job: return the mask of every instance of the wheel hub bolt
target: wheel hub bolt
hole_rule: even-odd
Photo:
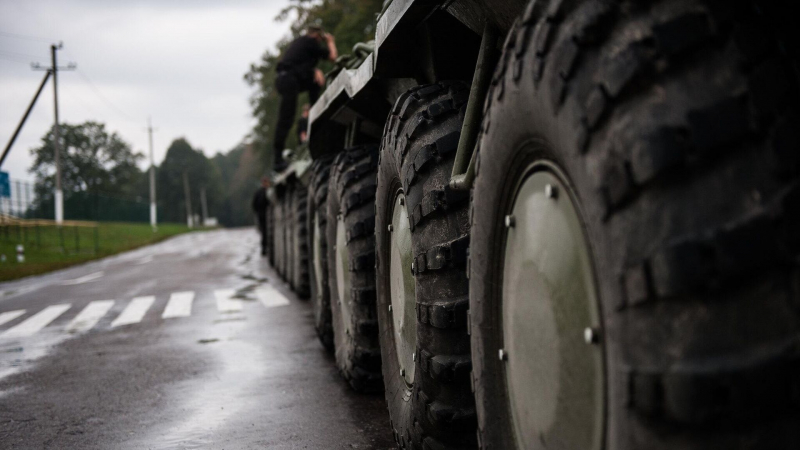
[[[391,224],[389,224],[387,228],[389,232],[393,232],[393,225]]]
[[[412,353],[412,361],[416,361],[416,353],[414,353],[416,352]]]
[[[392,312],[392,305],[389,305],[388,308],[389,312]]]
[[[513,228],[515,225],[515,217],[512,215],[507,215],[506,214],[504,223],[507,228]]]
[[[599,332],[591,327],[587,327],[584,331],[584,339],[587,344],[597,344],[599,341]]]
[[[403,197],[400,197],[399,202],[400,205],[403,206],[404,206],[405,202]]]
[[[545,195],[549,198],[555,199],[558,195],[558,189],[556,186],[549,184],[548,183],[545,187]]]
[[[500,349],[498,353],[499,359],[501,361],[507,361],[508,359],[508,354],[504,349]]]
[[[406,372],[405,373],[405,369],[401,368],[400,373],[402,377],[404,377]]]

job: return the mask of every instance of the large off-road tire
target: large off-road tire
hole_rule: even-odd
[[[476,446],[474,401],[470,388],[470,343],[467,331],[468,283],[466,275],[466,260],[469,240],[468,193],[450,190],[449,183],[469,91],[465,84],[444,82],[415,88],[399,97],[389,116],[382,143],[376,202],[376,224],[378,309],[385,390],[394,436],[400,448],[472,448]]]
[[[378,327],[375,308],[375,208],[374,204],[378,148],[374,144],[346,150],[339,154],[333,164],[329,181],[327,229],[330,298],[336,362],[341,374],[355,390],[361,392],[376,392],[382,389],[380,349],[378,339]]]
[[[284,273],[285,280],[294,291],[295,289],[295,281],[294,274],[296,254],[295,239],[296,233],[294,229],[296,223],[295,220],[297,210],[295,206],[296,201],[295,194],[296,187],[294,183],[288,184],[284,204],[284,215],[285,251],[286,255]]]
[[[275,206],[272,200],[268,204],[266,213],[267,229],[266,246],[268,262],[273,268],[275,265],[275,248],[274,239],[275,227],[274,212]]]
[[[307,299],[309,296],[309,256],[307,218],[307,204],[308,188],[299,182],[295,183],[292,191],[293,199],[293,218],[290,232],[292,233],[292,271],[293,281],[292,285],[295,292],[300,299]]]
[[[324,158],[314,161],[311,169],[312,173],[307,193],[307,246],[309,250],[309,271],[310,293],[314,316],[314,326],[321,343],[331,353],[334,349],[334,342],[329,289],[329,275],[327,259],[328,246],[327,235],[327,203],[329,178],[332,158]]]
[[[273,237],[275,257],[275,262],[274,267],[280,277],[285,280],[286,243],[285,236],[285,204],[286,200],[285,195],[285,188],[281,185],[277,190],[276,201],[273,209],[274,225],[274,232]]]
[[[800,304],[800,224],[798,86],[794,64],[774,38],[768,16],[772,2],[754,2],[658,1],[638,2],[533,0],[507,40],[488,100],[483,124],[473,196],[470,260],[470,306],[474,382],[481,442],[486,449],[710,449],[794,448],[800,440]]]

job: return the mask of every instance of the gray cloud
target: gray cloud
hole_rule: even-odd
[[[64,42],[64,50],[59,52],[59,65],[76,61],[79,71],[61,73],[59,80],[61,118],[63,122],[78,123],[89,119],[105,122],[110,130],[116,131],[137,150],[147,151],[147,139],[144,129],[149,114],[157,130],[154,138],[157,162],[162,158],[171,140],[183,136],[208,154],[232,148],[253,126],[247,101],[251,91],[241,78],[250,65],[288,33],[288,23],[274,23],[273,18],[287,2],[282,1],[159,1],[137,0],[124,2],[92,0],[62,1],[31,1],[5,0],[0,5],[0,105],[0,141],[5,145],[44,73],[31,70],[27,64],[34,61],[49,65],[49,41],[58,39]],[[31,178],[24,172],[30,165],[29,149],[35,146],[52,123],[52,91],[47,87],[3,168],[14,178]]]

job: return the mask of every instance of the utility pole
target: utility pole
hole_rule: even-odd
[[[206,189],[202,188],[200,193],[201,195],[201,203],[203,218],[203,222],[201,225],[205,226],[208,218],[208,210],[207,206]]]
[[[64,219],[63,198],[63,194],[61,181],[60,146],[60,135],[57,82],[59,70],[74,70],[76,66],[73,62],[66,67],[57,67],[57,56],[56,52],[63,47],[63,43],[57,44],[51,44],[51,67],[47,68],[42,68],[38,63],[31,66],[35,70],[46,70],[51,72],[53,77],[54,109],[54,142],[56,175],[55,206],[55,217],[57,225],[61,225]]]
[[[20,132],[28,117],[47,82],[52,73],[48,69],[35,95],[29,105],[21,120],[8,143],[7,144],[5,149],[0,157],[0,167],[1,167],[9,152]]]
[[[151,163],[150,172],[150,218],[151,226],[154,232],[157,230],[157,219],[156,196],[155,173],[155,169],[153,147],[153,130],[150,118],[148,116],[148,127],[147,129],[149,137],[149,150]]]
[[[188,177],[187,172],[183,172],[183,176],[185,195],[186,210],[187,216],[187,223],[188,227],[193,228],[193,222],[191,202],[190,195],[190,189]]]
[[[58,103],[58,93],[57,86],[58,74],[57,59],[56,55],[57,49],[56,45],[51,45],[51,60],[53,77],[54,109],[55,124],[54,125],[54,142],[55,154],[56,176],[55,209],[55,218],[58,225],[62,224],[64,219],[63,202],[63,194],[61,180],[60,149],[60,137]],[[61,44],[57,47],[61,49]]]

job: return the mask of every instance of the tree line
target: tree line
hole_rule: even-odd
[[[240,144],[224,153],[218,153],[210,158],[183,138],[176,139],[170,145],[164,159],[157,168],[157,199],[160,222],[186,222],[186,213],[183,174],[187,175],[190,186],[190,199],[195,215],[201,212],[201,189],[205,189],[209,214],[225,226],[251,225],[250,199],[258,184],[258,177],[268,171],[272,157],[272,134],[280,98],[274,90],[277,63],[286,47],[310,25],[320,25],[335,36],[340,55],[350,53],[354,44],[374,39],[376,16],[386,0],[290,0],[288,6],[274,19],[281,22],[293,16],[289,34],[279,43],[277,52],[266,50],[257,63],[253,63],[243,78],[254,90],[249,102],[256,123],[250,136],[251,145]],[[115,132],[109,132],[103,123],[89,121],[81,124],[61,124],[61,146],[62,186],[65,198],[65,217],[69,219],[147,221],[149,217],[149,177],[147,169],[142,170],[145,156],[135,151]],[[33,149],[36,201],[31,212],[34,217],[52,218],[55,184],[53,134],[52,129],[43,138],[40,146]],[[297,134],[291,133],[286,145],[291,148],[297,144]],[[334,67],[330,62],[323,62],[320,66],[324,72]],[[300,105],[307,100],[300,97]]]
[[[98,220],[149,221],[149,168],[139,169],[145,158],[142,153],[136,151],[115,132],[109,132],[103,123],[88,121],[81,124],[60,124],[61,146],[60,159],[65,206],[65,218],[72,220]],[[188,180],[190,188],[190,202],[195,215],[201,214],[201,191],[205,191],[209,217],[216,217],[223,226],[241,226],[253,223],[249,208],[250,197],[257,187],[261,166],[252,147],[241,143],[226,153],[219,153],[208,159],[202,150],[193,146],[184,138],[178,138],[171,143],[161,164],[156,167],[156,187],[159,222],[186,222],[186,198],[184,186],[184,173]],[[34,160],[31,169],[35,176],[35,202],[28,213],[33,217],[52,218],[55,186],[55,161],[54,138],[52,127],[45,135],[38,147],[31,149]]]

